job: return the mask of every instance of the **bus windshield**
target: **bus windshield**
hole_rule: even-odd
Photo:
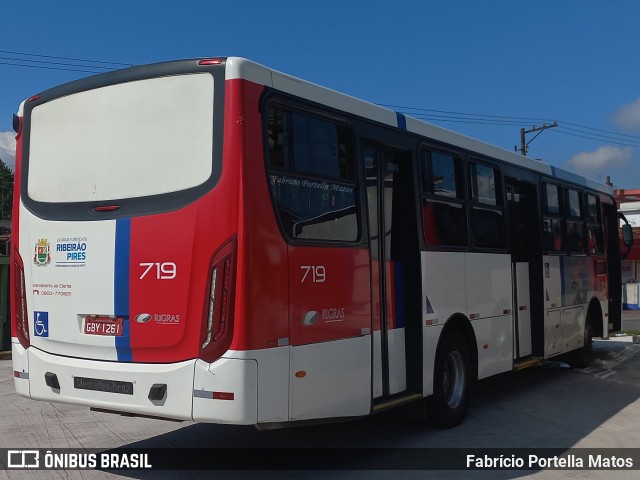
[[[55,203],[100,201],[143,197],[185,190],[203,184],[212,174],[214,77],[206,72],[147,79],[106,86],[61,97],[35,107],[32,111],[27,190],[28,196],[38,202]]]

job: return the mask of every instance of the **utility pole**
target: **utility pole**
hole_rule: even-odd
[[[557,127],[558,124],[555,120],[552,124],[548,125],[545,123],[540,127],[532,126],[531,130],[526,130],[522,127],[520,131],[521,143],[521,147],[520,151],[521,155],[526,156],[528,151],[528,145],[544,130],[551,128]],[[526,137],[525,137],[527,133],[532,133],[534,132],[539,132],[528,142],[526,142]]]

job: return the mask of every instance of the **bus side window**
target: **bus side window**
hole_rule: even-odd
[[[565,189],[566,202],[565,203],[567,208],[565,213],[567,217],[566,223],[567,231],[567,244],[569,252],[574,253],[584,253],[586,250],[586,241],[585,225],[583,216],[582,199],[582,194],[578,190],[572,189]]]
[[[562,218],[560,186],[551,183],[543,182],[542,185],[543,211],[543,231],[545,252],[565,252],[564,233],[564,219]]]
[[[587,222],[587,250],[589,254],[596,255],[600,255],[604,253],[604,246],[602,224],[601,220],[599,200],[597,196],[592,194],[586,194],[587,203],[586,201],[587,214],[586,218]]]
[[[297,239],[346,242],[356,242],[359,237],[359,225],[356,204],[355,168],[350,130],[346,126],[328,119],[296,111],[270,106],[266,111],[266,140],[268,147],[268,166],[269,182],[277,216],[287,237]]]
[[[493,167],[474,162],[469,162],[469,176],[472,206],[470,212],[470,221],[473,244],[477,247],[492,249],[504,249],[506,244],[505,225],[499,169]]]
[[[446,152],[442,152],[425,148],[421,150],[420,159],[424,238],[429,246],[451,246],[458,247],[467,245],[466,211],[464,199],[464,190],[463,163],[459,156]]]

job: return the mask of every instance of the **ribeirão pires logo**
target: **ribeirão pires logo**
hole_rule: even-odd
[[[46,238],[44,239],[39,239],[35,245],[33,261],[36,266],[44,266],[48,265],[51,261],[50,250],[50,244]]]

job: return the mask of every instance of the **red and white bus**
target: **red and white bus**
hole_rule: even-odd
[[[80,80],[45,91],[24,101],[13,121],[17,134],[12,261],[12,355],[16,392],[33,399],[86,405],[96,409],[175,419],[272,427],[293,422],[364,416],[412,401],[422,401],[430,418],[447,427],[463,421],[474,381],[557,357],[579,365],[587,361],[592,339],[620,327],[621,284],[616,205],[607,186],[304,81],[240,58],[230,57],[178,61],[131,68]]]

